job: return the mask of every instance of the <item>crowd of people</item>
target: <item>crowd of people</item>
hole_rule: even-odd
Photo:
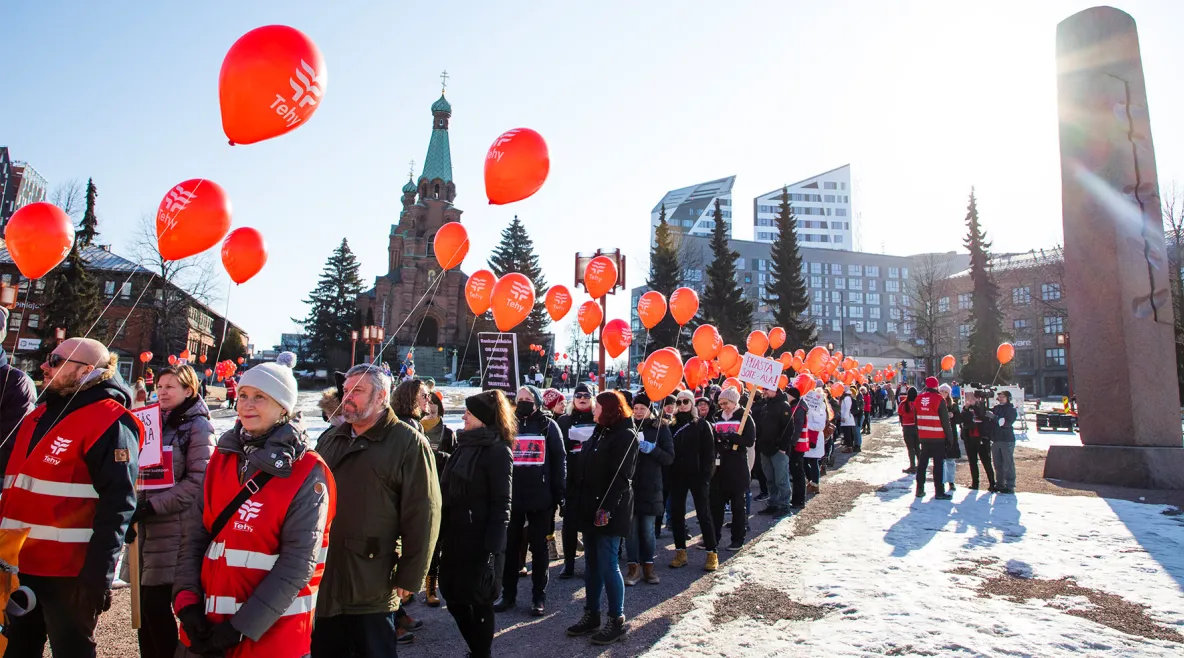
[[[583,551],[584,610],[566,632],[606,646],[626,637],[625,598],[628,586],[661,584],[656,538],[669,531],[676,549],[667,569],[688,567],[687,499],[694,504],[706,572],[718,569],[720,546],[731,553],[745,547],[751,513],[781,518],[805,507],[838,450],[858,452],[870,417],[899,414],[920,497],[931,460],[937,498],[947,498],[959,427],[976,488],[980,462],[992,491],[1009,494],[1014,488],[1014,409],[1005,390],[988,409],[986,391],[968,392],[965,402],[930,377],[923,391],[886,386],[768,390],[747,391],[713,385],[652,400],[642,394],[577,385],[569,401],[559,390],[522,386],[512,400],[496,389],[467,397],[461,431],[444,424],[445,400],[419,378],[396,382],[387,369],[367,364],[352,367],[323,396],[320,407],[331,426],[314,443],[303,427],[295,378],[287,362],[260,364],[245,371],[238,382],[234,428],[217,437],[197,374],[187,364],[163,368],[154,381],[162,418],[163,463],[145,480],[137,464],[145,427],[128,411],[138,400],[118,376],[115,358],[97,341],[75,338],[57,345],[42,366],[46,384],[39,406],[32,408],[31,386],[23,420],[13,426],[0,507],[0,528],[30,531],[20,555],[20,579],[37,595],[37,606],[8,626],[8,656],[37,658],[48,641],[55,656],[94,656],[96,620],[106,608],[123,545],[138,539],[139,573],[124,560],[122,578],[139,577],[142,624],[138,634],[141,656],[390,656],[423,625],[404,609],[422,591],[427,606],[446,604],[473,657],[491,655],[496,616],[516,608],[522,576],[530,576],[530,615],[545,615],[551,560],[563,557],[559,578],[574,578]]]

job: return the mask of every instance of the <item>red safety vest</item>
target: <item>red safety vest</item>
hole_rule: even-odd
[[[269,658],[294,658],[308,655],[315,612],[315,603],[329,543],[329,532],[335,512],[336,492],[331,472],[317,452],[309,451],[294,464],[290,477],[275,478],[244,502],[219,534],[211,539],[202,564],[201,579],[207,618],[215,624],[228,619],[243,605],[270,571],[279,557],[282,528],[291,502],[314,469],[319,467],[324,470],[329,504],[320,551],[312,578],[299,591],[295,600],[275,623],[256,641],[247,638],[226,653],[226,658],[264,657]],[[205,474],[203,522],[208,533],[217,516],[242,488],[238,473],[238,455],[217,451],[211,459]]]
[[[237,382],[232,378],[228,378],[225,382],[226,393],[228,396],[236,394],[237,388]]]
[[[99,495],[93,485],[84,457],[86,453],[105,432],[125,415],[134,420],[139,432],[142,446],[144,431],[140,422],[115,400],[104,399],[71,412],[50,428],[30,453],[30,446],[35,427],[46,411],[46,405],[40,405],[21,423],[6,470],[0,502],[0,529],[29,529],[30,533],[19,554],[19,566],[21,573],[39,576],[77,577],[81,571],[89,542],[93,533],[94,518]],[[115,459],[131,457],[117,454]]]
[[[816,440],[819,432],[815,430],[812,431],[807,429],[807,425],[804,424],[794,445],[794,451],[804,453],[810,450],[811,439]],[[792,409],[791,416],[796,414],[797,408],[801,405],[801,401]],[[809,413],[807,409],[807,415]]]
[[[900,395],[898,398],[898,413],[901,426],[911,426],[916,425],[916,410],[915,405],[909,405],[906,410],[907,395]]]
[[[914,408],[919,440],[945,440],[946,436],[940,415],[940,409],[943,399],[939,393],[931,391],[925,391],[917,397]]]

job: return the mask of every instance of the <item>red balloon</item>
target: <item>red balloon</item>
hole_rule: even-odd
[[[603,313],[599,303],[592,301],[586,301],[580,307],[577,314],[578,322],[583,332],[587,335],[591,335],[600,324],[603,318]]]
[[[213,372],[211,369],[207,368],[208,369],[205,369],[204,373],[207,378],[210,377]]]
[[[594,300],[599,299],[608,293],[616,286],[618,274],[616,265],[612,258],[605,256],[597,256],[587,263],[584,275],[584,283],[589,294]]]
[[[639,299],[637,305],[638,316],[642,324],[647,330],[652,329],[665,317],[667,309],[667,302],[665,296],[659,292],[650,290],[643,294]]]
[[[224,241],[221,254],[224,267],[232,280],[237,284],[245,283],[259,272],[267,261],[267,250],[265,241],[260,232],[255,229],[247,227],[241,227],[229,233]]]
[[[722,388],[725,389],[731,387],[742,393],[743,391],[743,385],[737,378],[733,377],[729,377],[723,382]]]
[[[768,335],[770,347],[774,350],[779,349],[784,343],[787,337],[785,330],[781,327],[774,327],[769,331]]]
[[[662,400],[674,390],[683,378],[684,370],[680,356],[674,351],[663,349],[653,352],[646,361],[646,365],[642,377],[642,382],[648,397],[652,400]]]
[[[493,318],[500,332],[508,332],[522,322],[532,312],[535,299],[535,293],[533,283],[524,275],[513,271],[498,279],[493,289],[492,302]]]
[[[515,202],[529,197],[538,191],[546,180],[549,170],[549,158],[547,146],[541,135],[535,131],[527,128],[517,128],[508,131],[499,136],[488,150],[484,171],[486,194],[490,204],[499,205]]]
[[[186,361],[190,360],[191,354],[187,348],[180,353],[179,358]]]
[[[65,212],[50,203],[36,202],[22,207],[12,215],[5,229],[4,238],[9,252],[22,275],[30,279],[39,279],[63,261],[74,244],[75,234],[73,223]]]
[[[736,347],[730,344],[722,347],[718,354],[718,360],[721,371],[726,372],[731,371],[734,367],[738,367],[742,359]]]
[[[170,355],[168,358],[168,363],[171,365],[175,366],[179,362],[178,357],[174,355]]]
[[[761,330],[752,331],[747,339],[746,346],[747,351],[758,356],[764,356],[770,345],[768,336]]]
[[[553,321],[557,322],[567,315],[571,308],[573,303],[572,296],[566,286],[562,285],[554,285],[547,292],[545,298],[545,303],[548,313]]]
[[[798,390],[801,395],[804,395],[816,387],[816,383],[813,378],[805,374],[799,374],[793,381],[793,386]]]
[[[825,347],[819,346],[812,348],[804,360],[805,367],[812,372],[820,372],[825,364],[824,360],[829,358],[829,353]]]
[[[224,59],[219,76],[219,92],[223,129],[231,144],[251,144],[287,133],[306,122],[319,107],[327,82],[327,67],[315,43],[299,30],[283,25],[269,25],[252,30],[241,37],[232,45]]]
[[[237,359],[237,363],[240,365],[244,363],[245,362],[245,358],[244,357],[240,357]]]
[[[204,353],[198,357],[199,362],[203,364],[207,362],[207,357]]]
[[[684,365],[684,378],[689,388],[695,389],[708,378],[709,372],[708,362],[697,356],[687,360]]]
[[[669,299],[670,313],[678,325],[686,325],[695,315],[699,308],[699,301],[697,293],[692,288],[681,287],[673,291]]]
[[[484,269],[475,271],[468,279],[465,288],[466,301],[474,315],[480,315],[486,312],[491,306],[493,290],[497,282],[497,277],[489,270]]]
[[[781,390],[785,390],[788,386],[788,375],[783,374],[778,377],[778,388]]]
[[[156,231],[159,251],[163,260],[178,260],[201,253],[214,246],[226,236],[231,224],[231,204],[223,188],[212,181],[201,179],[190,179],[177,185],[166,194],[159,206],[156,218]]]
[[[718,356],[723,346],[722,338],[715,326],[708,324],[704,324],[699,326],[695,331],[692,338],[692,344],[695,352],[698,357],[705,360],[709,360]]]
[[[150,352],[145,351],[140,354],[139,358],[142,363],[148,363],[154,355]]]
[[[625,320],[619,319],[609,320],[602,332],[601,339],[609,356],[613,358],[617,357],[627,349],[631,343],[632,339],[632,334],[628,324]]]
[[[445,223],[437,232],[434,238],[433,247],[437,261],[443,270],[448,270],[458,266],[462,263],[469,250],[470,245],[467,230],[459,221]]]

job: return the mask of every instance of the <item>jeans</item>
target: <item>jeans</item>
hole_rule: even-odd
[[[946,445],[944,441],[925,440],[920,442],[921,446],[916,476],[916,487],[918,493],[923,493],[930,459],[933,459],[933,476],[936,493],[943,493],[943,476]]]
[[[765,472],[770,494],[768,501],[769,507],[787,507],[789,503],[790,490],[789,485],[789,458],[783,451],[777,451],[771,456],[761,454],[760,459]]]
[[[656,539],[655,538],[655,516],[634,514],[630,527],[630,532],[626,540],[626,550],[629,563],[638,564],[653,564],[654,560]]]
[[[901,427],[903,433],[909,460],[909,468],[915,470],[919,447],[918,431],[915,425],[905,425]]]
[[[37,597],[37,605],[25,616],[12,618],[6,630],[9,642],[5,655],[9,658],[41,658],[48,638],[53,658],[83,658],[96,656],[94,633],[98,618],[98,612],[85,603],[86,595],[78,578],[60,577],[48,577],[20,574],[21,584],[30,588]]]
[[[963,442],[966,449],[972,481],[972,487],[978,487],[980,480],[979,462],[981,461],[983,469],[987,477],[988,485],[992,488],[996,486],[996,477],[992,462],[992,451],[990,439],[984,440],[979,437],[968,436],[964,433]]]
[[[397,636],[394,615],[388,612],[349,615],[341,615],[317,618],[311,638],[311,658],[327,658],[337,656],[357,656],[361,658],[395,657]]]
[[[807,457],[803,459],[803,464],[806,480],[813,483],[818,484],[820,480],[820,458],[815,458]]]
[[[686,501],[687,493],[691,494],[704,545],[707,551],[714,551],[717,545],[715,532],[710,511],[710,507],[708,491],[708,483],[688,483],[675,480],[672,484],[669,504],[671,521],[670,525],[675,541],[675,548],[681,550],[686,548]]]
[[[176,652],[178,641],[178,626],[172,610],[172,584],[141,586],[141,604],[142,624],[138,632],[138,642],[141,658],[172,658]]]
[[[954,485],[955,483],[956,463],[955,459],[946,458],[944,461],[942,482]]]
[[[1015,486],[1016,472],[1015,473],[1014,453],[1015,443],[1011,441],[991,441],[991,453],[994,464],[996,479],[996,483],[999,488],[1013,490]]]
[[[545,602],[548,579],[549,555],[547,547],[547,537],[550,527],[549,516],[553,515],[553,509],[548,509],[526,512],[512,509],[507,537],[506,555],[514,558],[506,560],[503,572],[503,597],[509,601],[516,601],[519,572],[518,556],[523,538],[523,524],[528,523],[527,532],[532,560],[531,576],[533,583],[532,595],[534,602]]]
[[[456,621],[458,629],[465,640],[473,658],[488,658],[491,654],[491,647],[494,635],[495,616],[492,604],[486,605],[462,605],[449,603],[447,608]]]
[[[710,491],[710,504],[714,529],[718,540],[722,535],[724,520],[725,505],[730,503],[732,512],[731,539],[733,543],[743,543],[747,528],[747,517],[740,511],[744,509],[743,503],[745,498],[743,491],[726,492],[713,482]]]
[[[585,591],[586,595],[585,610],[599,613],[601,593],[603,591],[607,600],[609,617],[613,618],[623,616],[624,595],[625,584],[619,568],[618,556],[619,548],[622,537],[587,533],[585,537]]]

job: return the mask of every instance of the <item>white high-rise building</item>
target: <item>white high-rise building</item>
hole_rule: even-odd
[[[714,204],[716,199],[720,200],[721,212],[726,226],[728,238],[732,237],[732,190],[736,177],[731,176],[670,191],[655,205],[651,213],[651,246],[656,245],[656,229],[659,224],[660,212],[664,206],[668,224],[675,233],[685,235],[710,236],[714,228]]]
[[[856,221],[853,211],[850,164],[807,178],[787,186],[791,205],[797,220],[799,246],[805,247],[851,251],[859,249]],[[776,223],[782,192],[781,187],[754,198],[754,240],[760,242],[772,242],[776,235]]]

